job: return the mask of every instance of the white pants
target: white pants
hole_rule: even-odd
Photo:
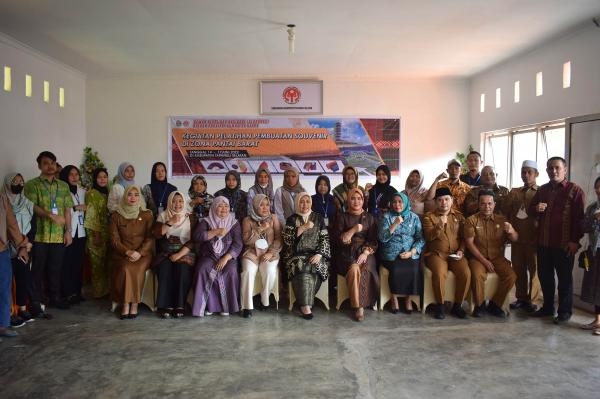
[[[255,263],[248,259],[244,258],[242,261],[242,268],[240,286],[241,308],[250,310],[253,309],[253,303],[252,298],[257,270],[260,272],[262,284],[261,301],[264,306],[269,306],[269,295],[273,288],[276,281],[278,260],[263,262],[257,266]]]

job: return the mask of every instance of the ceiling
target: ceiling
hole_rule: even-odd
[[[450,76],[467,77],[573,28],[600,15],[600,0],[383,0],[375,1],[353,0],[7,0],[0,0],[0,32],[5,34],[92,77],[173,74],[288,76],[322,77],[330,75],[354,77],[431,77]],[[295,54],[289,54],[286,24],[296,24]]]

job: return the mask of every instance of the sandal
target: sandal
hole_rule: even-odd
[[[184,309],[182,308],[178,308],[173,311],[173,316],[176,318],[183,318],[184,316]]]
[[[587,330],[594,330],[600,328],[600,323],[593,322],[589,322],[591,323],[581,325],[580,328],[580,329]]]
[[[600,327],[599,327],[595,329],[594,329],[592,333],[594,335],[599,335],[600,337]]]

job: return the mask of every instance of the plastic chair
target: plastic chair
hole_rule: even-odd
[[[259,270],[255,276],[253,291],[252,297],[261,293],[263,287],[262,284],[262,280]],[[279,270],[276,274],[276,279],[273,288],[269,294],[273,294],[276,302],[276,309],[278,309],[279,297]]]
[[[389,285],[389,270],[383,266],[379,266],[380,285],[379,306],[379,310],[383,310],[386,303],[391,300],[392,296]],[[410,295],[411,300],[417,305],[417,309],[420,309],[421,297],[420,295]]]
[[[327,310],[330,310],[329,303],[329,295],[328,280],[322,282],[318,291],[315,296],[315,298],[322,302]],[[289,300],[289,309],[291,312],[296,299],[294,291],[292,287],[291,280],[288,284]]]

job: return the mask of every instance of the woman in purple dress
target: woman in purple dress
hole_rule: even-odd
[[[229,201],[224,196],[218,196],[213,201],[209,212],[209,216],[201,220],[195,230],[193,236],[197,254],[195,294],[193,303],[192,314],[200,317],[218,312],[227,317],[230,313],[239,311],[238,299],[239,287],[239,280],[237,268],[237,259],[241,252],[243,247],[241,228],[230,208]]]

